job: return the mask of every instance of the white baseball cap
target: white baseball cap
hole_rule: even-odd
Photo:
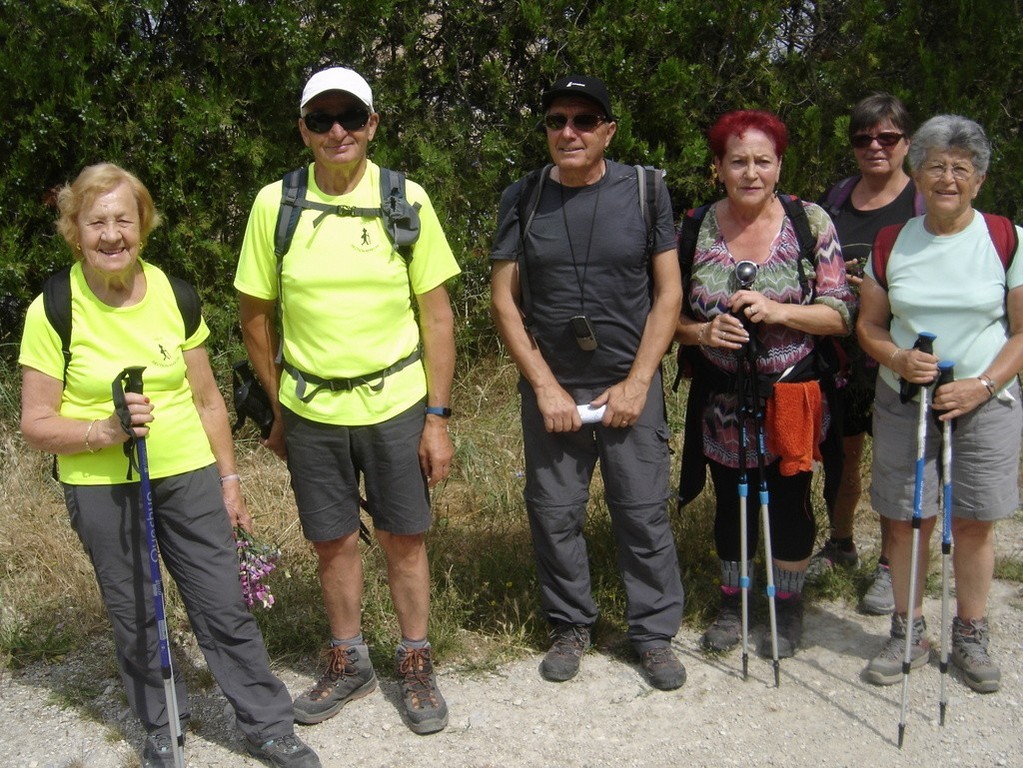
[[[343,91],[351,94],[361,101],[372,114],[373,110],[372,93],[370,86],[364,78],[353,70],[343,67],[332,67],[315,73],[308,80],[303,90],[300,103],[300,112],[313,99],[324,92],[333,91]]]

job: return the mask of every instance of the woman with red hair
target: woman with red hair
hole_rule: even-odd
[[[766,410],[766,477],[770,493],[771,563],[777,596],[778,657],[792,656],[802,635],[802,589],[816,531],[809,497],[813,455],[828,423],[815,350],[818,337],[848,333],[852,328],[852,300],[835,231],[827,214],[816,205],[790,198],[784,203],[776,192],[789,135],[783,122],[771,112],[742,110],[724,114],[707,132],[716,174],[727,196],[685,218],[680,244],[685,294],[676,340],[700,350],[690,356],[694,365],[687,419],[681,494],[684,503],[696,497],[703,488],[708,465],[716,494],[715,543],[721,562],[721,608],[718,616],[702,638],[703,647],[714,650],[732,649],[740,640],[740,558],[751,561],[757,546],[757,504],[749,504],[747,552],[741,552],[739,514],[740,455],[745,457],[745,470],[756,476],[758,454],[751,417]],[[804,239],[813,238],[812,260],[802,257],[798,233],[805,223]],[[786,402],[793,392],[798,402],[809,403],[795,420]],[[771,637],[766,633],[759,645],[760,655],[772,656]],[[793,435],[802,438],[803,454],[787,444]],[[761,399],[753,402],[749,382],[755,377]],[[742,400],[737,395],[744,379]],[[741,451],[740,434],[747,438]],[[786,406],[775,407],[784,397]]]

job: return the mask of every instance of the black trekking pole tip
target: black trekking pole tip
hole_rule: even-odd
[[[939,706],[940,710],[940,714],[939,723],[941,727],[945,726],[946,704],[942,701]]]
[[[776,658],[772,663],[773,667],[775,683],[775,688],[780,688],[780,666],[779,662]]]
[[[898,727],[898,745],[899,749],[902,749],[904,740],[905,728],[905,724],[900,723]]]
[[[747,652],[742,655],[742,676],[744,681],[748,679],[748,661],[749,657]]]

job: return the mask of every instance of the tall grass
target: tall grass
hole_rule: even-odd
[[[540,615],[532,549],[522,497],[524,479],[515,368],[504,358],[483,360],[458,375],[451,404],[456,414],[450,426],[457,453],[452,476],[432,493],[434,524],[428,539],[432,575],[431,642],[446,664],[472,668],[489,667],[525,650],[545,647],[547,626]],[[58,483],[50,477],[50,458],[26,448],[18,431],[18,378],[12,364],[6,362],[0,373],[0,489],[5,504],[0,519],[0,662],[12,666],[60,655],[109,631],[90,565],[69,525]],[[284,556],[270,582],[278,603],[270,610],[255,612],[274,662],[313,667],[328,635],[313,552],[302,536],[285,465],[257,443],[254,433],[244,431],[235,442],[245,493],[258,536],[278,544]],[[712,540],[713,496],[709,482],[705,495],[679,514],[672,510],[672,521],[686,593],[686,620],[702,626],[717,607],[718,564]],[[596,631],[596,643],[613,652],[626,653],[623,594],[599,472],[594,480],[586,528],[595,596],[601,615]],[[388,590],[385,565],[379,547],[362,545],[365,563],[364,631],[379,667],[388,669],[399,634]],[[840,571],[809,590],[807,594],[855,600],[868,583],[872,560],[851,575]],[[677,483],[686,384],[677,393],[666,391],[673,452],[672,479]],[[168,590],[169,621],[176,644],[194,650],[183,608],[172,584]],[[814,493],[822,537],[827,530],[818,487]],[[876,528],[875,514],[861,515],[858,530]],[[203,683],[202,663],[185,666]],[[1001,573],[1016,574],[1019,567],[1003,562]],[[214,360],[226,385],[226,361]],[[666,360],[666,383],[674,376],[673,361]]]

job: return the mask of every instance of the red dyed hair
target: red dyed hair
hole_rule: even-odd
[[[710,148],[717,159],[723,158],[727,142],[733,136],[741,138],[748,130],[753,129],[761,131],[771,139],[779,159],[788,147],[788,133],[785,125],[778,116],[770,112],[758,110],[734,110],[726,113],[719,118],[709,130],[707,135]]]

